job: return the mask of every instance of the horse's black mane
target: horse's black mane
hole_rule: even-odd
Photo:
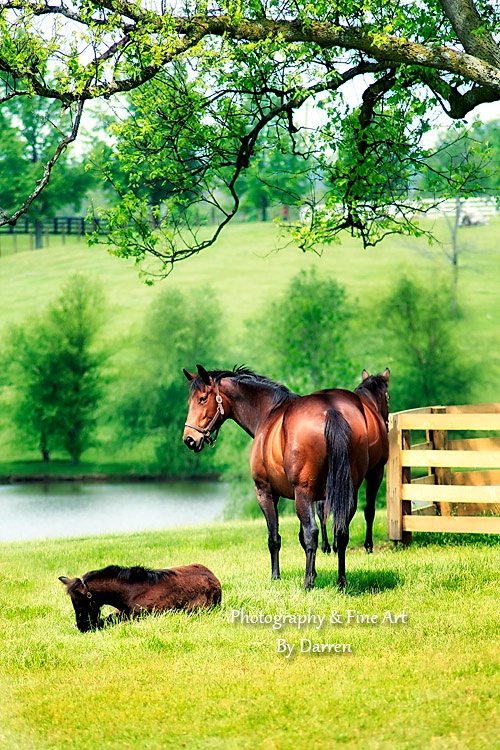
[[[387,380],[384,376],[380,374],[371,375],[361,382],[354,390],[354,392],[360,392],[367,391],[373,394],[376,393],[382,395],[386,393],[388,384]]]
[[[94,580],[104,578],[111,578],[132,584],[146,582],[152,585],[159,583],[166,578],[177,573],[171,569],[159,570],[153,570],[141,566],[137,566],[126,568],[115,565],[111,565],[102,569],[88,572],[80,579],[86,584]]]
[[[276,382],[265,376],[257,374],[246,366],[236,366],[231,370],[216,370],[208,371],[209,376],[218,384],[224,378],[230,378],[237,383],[260,386],[273,392],[273,408],[277,408],[284,403],[298,398],[297,394],[293,392],[285,386]],[[198,376],[191,383],[191,392],[204,389],[206,385],[202,377]]]

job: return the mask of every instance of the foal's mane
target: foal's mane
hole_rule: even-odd
[[[297,394],[293,392],[285,386],[276,382],[265,376],[257,374],[246,366],[236,366],[231,370],[216,370],[208,371],[209,375],[218,385],[223,378],[229,378],[239,384],[261,387],[273,393],[273,408],[277,408],[283,404],[298,398]],[[191,381],[191,393],[199,390],[203,390],[206,386],[203,378],[199,376]]]
[[[87,584],[98,579],[115,579],[127,583],[141,583],[146,582],[151,585],[159,583],[168,577],[176,574],[174,570],[169,569],[159,570],[153,570],[141,566],[137,566],[126,568],[115,565],[111,565],[102,569],[88,572],[82,578],[83,583]]]

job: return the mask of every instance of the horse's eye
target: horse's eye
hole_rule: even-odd
[[[201,396],[200,395],[199,402],[201,404],[206,402],[208,397],[208,394],[206,394]]]

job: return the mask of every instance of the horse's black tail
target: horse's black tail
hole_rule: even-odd
[[[356,511],[350,463],[351,429],[349,424],[340,412],[334,409],[327,410],[324,432],[327,444],[327,452],[328,468],[326,485],[325,522],[332,510],[334,515],[333,523],[335,536],[348,534],[349,523]]]

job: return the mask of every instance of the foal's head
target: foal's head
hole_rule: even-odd
[[[76,625],[81,632],[86,632],[90,630],[95,629],[101,625],[100,614],[100,605],[96,600],[86,584],[82,579],[78,578],[71,579],[60,575],[59,579],[66,587],[66,592],[70,596],[75,611],[76,619]]]

